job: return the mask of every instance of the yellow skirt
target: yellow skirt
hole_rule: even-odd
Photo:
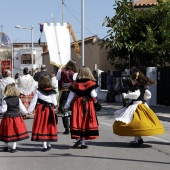
[[[120,121],[115,121],[113,125],[113,133],[114,133],[121,136],[149,136],[161,134],[164,134],[164,128],[158,118],[153,111],[144,104],[139,104],[136,109],[133,119],[130,123],[126,124]]]

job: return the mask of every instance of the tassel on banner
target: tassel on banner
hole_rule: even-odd
[[[71,25],[68,23],[67,27],[74,41],[75,50],[76,54],[79,58],[81,58],[80,53],[80,49],[75,35]]]

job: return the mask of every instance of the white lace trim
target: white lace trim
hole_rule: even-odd
[[[33,92],[34,92],[37,87],[37,81],[36,83],[31,75],[25,75],[19,78],[18,90],[21,91],[19,92],[25,95],[29,95]]]

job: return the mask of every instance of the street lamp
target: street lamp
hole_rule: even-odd
[[[32,62],[31,60],[32,64],[32,76],[33,74],[33,70],[34,66],[33,59],[33,26],[32,24],[31,28],[21,27],[20,25],[16,25],[15,28],[22,29],[32,30],[31,31],[31,56]]]

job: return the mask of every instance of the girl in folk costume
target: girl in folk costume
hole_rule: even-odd
[[[77,139],[77,141],[73,146],[73,148],[77,148],[81,143],[81,149],[87,148],[87,145],[85,144],[85,140],[90,140],[97,139],[95,138],[99,137],[98,124],[96,113],[94,106],[94,102],[97,102],[96,98],[97,94],[95,89],[97,88],[96,81],[93,76],[92,73],[88,67],[84,66],[82,66],[79,70],[76,80],[70,88],[71,91],[64,107],[67,110],[70,106],[71,101],[73,100],[72,110],[70,127],[71,133],[71,138],[73,139]]]
[[[62,119],[65,130],[63,134],[69,134],[69,112],[63,109],[68,97],[69,93],[70,92],[69,87],[72,83],[74,78],[75,72],[77,72],[77,68],[76,63],[74,60],[69,60],[65,67],[66,68],[60,69],[58,70],[56,78],[59,80],[58,85],[59,91],[58,102],[59,100],[58,106],[58,110],[62,115]]]
[[[141,136],[150,136],[160,134],[164,134],[164,129],[161,123],[155,114],[149,107],[146,103],[145,100],[147,100],[151,98],[151,94],[149,90],[146,89],[146,87],[156,83],[147,77],[141,72],[135,72],[131,74],[130,78],[133,85],[131,92],[121,94],[123,95],[125,99],[132,99],[132,102],[126,107],[116,111],[114,114],[115,114],[115,120],[116,120],[113,125],[113,132],[118,135],[123,136],[135,136],[134,141],[131,141],[130,145],[136,146],[141,145],[143,142],[143,138],[142,140]]]
[[[19,98],[20,93],[16,88],[14,83],[12,84],[10,84],[5,87],[4,94],[6,97],[3,99],[2,104],[0,107],[0,110],[3,114],[2,120],[0,126],[0,141],[2,141],[4,142],[4,146],[3,151],[8,151],[8,142],[13,142],[12,148],[10,152],[13,153],[16,151],[16,142],[19,141],[29,138],[25,123],[21,115],[20,116],[19,108],[25,116],[28,117],[28,113],[26,109]]]
[[[29,106],[32,99],[34,95],[34,92],[37,87],[38,84],[37,83],[29,73],[29,70],[26,66],[23,70],[23,76],[20,76],[20,77],[18,81],[18,87],[17,87],[21,94],[20,95],[21,100],[24,105],[26,108],[27,110]]]
[[[43,143],[43,147],[42,151],[45,152],[50,149],[51,149],[50,141],[57,141],[58,137],[57,135],[56,116],[54,110],[54,106],[58,105],[57,104],[56,97],[56,91],[52,89],[51,81],[50,77],[46,74],[42,74],[38,82],[38,89],[35,91],[34,96],[32,100],[28,109],[28,112],[31,113],[33,112],[34,108],[36,108],[35,111],[34,119],[32,127],[32,136],[31,140],[34,141],[40,141]]]

